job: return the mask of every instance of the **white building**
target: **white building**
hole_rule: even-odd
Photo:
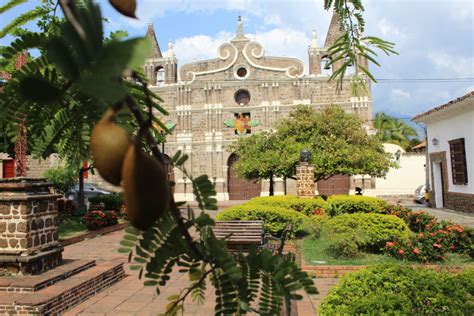
[[[437,208],[444,207],[463,212],[474,213],[474,90],[470,93],[414,117],[414,121],[426,124],[427,130],[427,141],[430,164],[430,201]]]

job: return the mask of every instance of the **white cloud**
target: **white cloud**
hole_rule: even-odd
[[[437,53],[429,53],[428,56],[429,59],[435,68],[440,71],[449,76],[466,77],[473,77],[474,73],[474,57],[465,57],[444,52],[439,52]]]
[[[401,38],[405,37],[405,34],[397,27],[391,23],[385,18],[382,18],[377,24],[378,27],[383,36],[389,38],[397,37],[398,38],[402,37]]]
[[[393,88],[391,91],[391,97],[393,101],[398,102],[403,102],[411,98],[411,93],[402,89],[397,88]]]
[[[287,28],[284,29],[276,28],[271,30],[252,34],[246,34],[247,37],[262,44],[265,49],[266,55],[295,57],[302,59],[306,64],[306,53],[307,47],[310,42],[310,38],[303,32]],[[221,32],[213,37],[206,35],[197,35],[189,37],[177,38],[175,45],[174,50],[181,65],[192,61],[208,59],[217,57],[217,50],[219,46],[230,39],[235,35],[227,32]]]

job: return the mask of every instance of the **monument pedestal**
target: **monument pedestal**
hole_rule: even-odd
[[[57,199],[61,196],[50,192],[50,184],[43,179],[23,178],[12,178],[10,179],[0,179],[0,274],[39,274],[57,266],[61,263],[63,249],[58,241],[58,230],[59,220],[57,208]]]
[[[302,162],[296,166],[296,180],[297,196],[301,198],[314,198],[315,196],[314,168],[315,167],[306,162]]]

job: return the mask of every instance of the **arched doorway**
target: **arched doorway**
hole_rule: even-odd
[[[235,170],[233,166],[239,159],[237,155],[233,154],[229,157],[227,165],[228,165],[228,175],[227,179],[229,198],[231,200],[248,200],[256,196],[260,196],[261,190],[261,184],[255,181],[249,180],[239,177]]]
[[[331,177],[325,180],[321,180],[317,182],[317,189],[320,195],[327,195],[325,196],[340,194],[344,195],[349,193],[350,187],[350,176],[342,174],[340,174]]]

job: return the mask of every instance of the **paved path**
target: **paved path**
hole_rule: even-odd
[[[438,219],[443,220],[451,221],[458,224],[471,227],[474,227],[474,214],[463,213],[457,212],[447,209],[436,209],[427,207],[423,205],[417,204],[408,204],[403,206],[405,206],[410,208],[414,210],[424,210],[429,213],[437,217]]]
[[[118,283],[101,292],[65,313],[65,315],[92,315],[96,316],[103,315],[111,315],[115,316],[126,315],[156,315],[164,312],[168,295],[177,294],[182,287],[188,284],[187,275],[174,272],[171,278],[172,282],[164,288],[160,296],[155,295],[155,287],[144,287],[142,281],[138,280],[136,273],[128,269],[128,264],[125,264],[127,277]],[[119,231],[68,246],[64,249],[63,258],[94,259],[98,261],[114,261],[118,260],[126,262],[126,255],[116,252],[124,231]],[[206,304],[198,306],[188,302],[185,307],[185,315],[214,315],[214,294],[209,290],[206,294]],[[298,303],[298,311],[300,316],[315,316],[315,307],[308,296],[304,294],[304,300]],[[316,302],[319,302],[320,298],[327,293],[328,288],[335,282],[330,279],[317,279],[316,283],[321,292],[320,296],[315,296]]]

